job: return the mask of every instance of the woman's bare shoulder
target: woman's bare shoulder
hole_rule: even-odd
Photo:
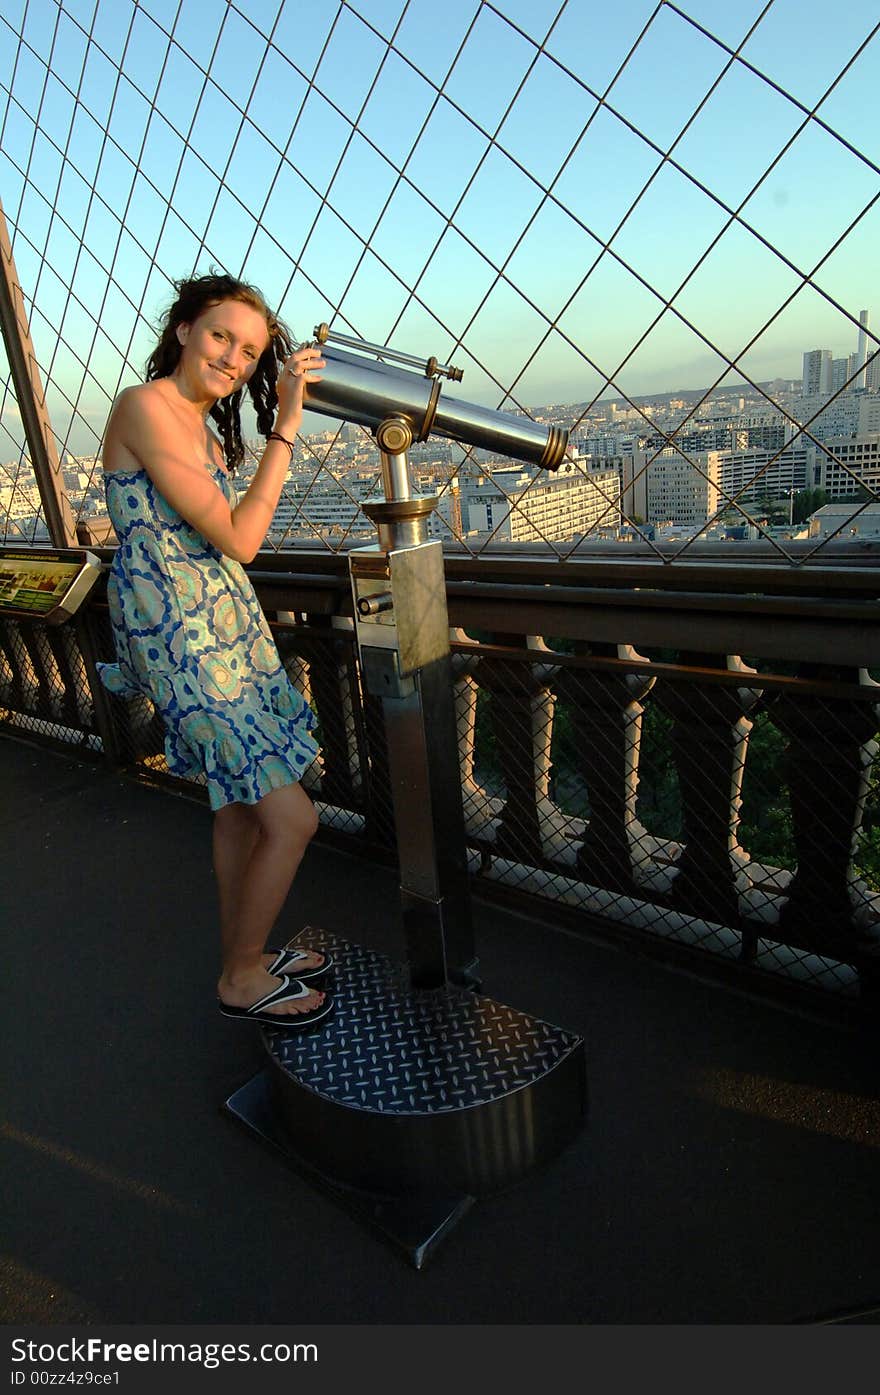
[[[162,405],[165,400],[164,392],[156,381],[131,385],[125,388],[117,395],[111,410],[110,421],[146,415],[151,418],[162,409]]]
[[[167,406],[164,402],[164,394],[154,381],[125,387],[116,397],[109,416],[105,433],[103,465],[106,472],[131,468],[133,455],[141,465],[142,448],[152,441],[158,444],[167,435],[173,434],[173,424],[167,417]]]

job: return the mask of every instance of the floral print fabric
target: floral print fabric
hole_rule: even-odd
[[[311,734],[317,720],[300,693],[290,683],[251,583],[240,564],[226,557],[177,514],[155,488],[145,470],[106,473],[105,487],[108,509],[119,543],[108,580],[107,595],[118,663],[97,665],[102,681],[112,693],[150,698],[166,726],[165,754],[170,771],[187,779],[205,773],[212,810],[233,802],[254,803],[275,788],[298,781],[320,749]],[[236,501],[227,473],[217,466],[216,478],[232,507]]]

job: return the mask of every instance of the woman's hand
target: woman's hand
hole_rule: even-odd
[[[321,371],[326,365],[317,346],[307,344],[298,348],[286,359],[278,377],[277,388],[278,405],[275,429],[284,434],[295,434],[299,427],[302,415],[304,390],[307,383],[320,381]]]

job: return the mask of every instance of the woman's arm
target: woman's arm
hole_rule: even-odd
[[[233,510],[222,491],[197,457],[197,440],[186,431],[156,381],[124,390],[115,403],[105,435],[104,458],[110,471],[137,466],[143,468],[167,503],[221,552],[239,562],[251,562],[266,538],[289,468],[291,449],[281,441],[269,441],[249,487]],[[274,430],[291,442],[301,424],[304,383],[318,380],[324,360],[298,349],[285,366],[297,372],[283,372],[278,382],[278,408]]]

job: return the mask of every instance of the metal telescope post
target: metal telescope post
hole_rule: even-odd
[[[388,417],[376,428],[385,498],[364,508],[378,529],[378,544],[352,551],[349,558],[356,631],[364,680],[369,692],[383,701],[400,870],[400,893],[410,982],[414,988],[436,988],[448,982],[477,984],[477,971],[470,911],[463,809],[459,781],[449,775],[459,764],[449,653],[449,632],[441,541],[427,539],[428,518],[438,502],[435,496],[413,496],[407,454],[413,431],[403,418]]]
[[[459,782],[449,776],[459,765],[441,542],[428,539],[428,521],[438,498],[413,494],[407,455],[410,445],[435,433],[461,441],[485,444],[552,470],[564,457],[568,433],[459,401],[441,403],[441,378],[461,381],[461,369],[339,334],[323,323],[314,328],[315,341],[326,349],[329,375],[307,389],[307,407],[370,426],[379,449],[385,500],[363,507],[378,529],[378,544],[349,553],[356,633],[365,685],[383,703],[400,865],[402,909],[411,984],[418,989],[478,981],[471,924],[463,809]]]

